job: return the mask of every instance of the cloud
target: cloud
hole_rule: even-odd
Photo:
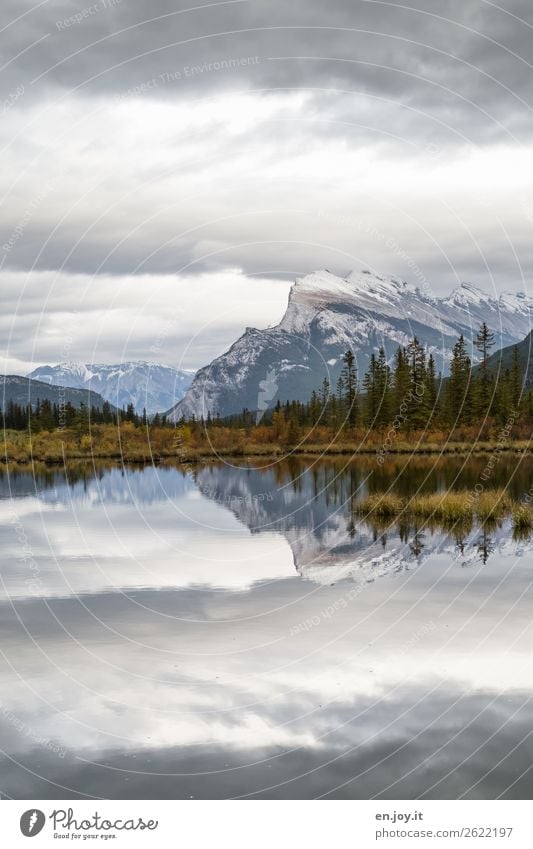
[[[207,318],[210,314],[208,275],[230,272],[284,281],[323,266],[342,273],[362,266],[411,278],[414,266],[437,294],[449,291],[462,278],[491,289],[523,288],[531,279],[533,252],[531,245],[531,69],[529,51],[533,15],[525,0],[516,0],[511,13],[487,2],[448,0],[408,6],[379,0],[320,2],[316,0],[208,3],[191,9],[189,3],[159,0],[148,7],[139,0],[97,0],[82,7],[72,0],[34,5],[6,0],[0,22],[11,46],[1,73],[2,96],[0,138],[4,167],[0,185],[0,272],[55,272],[67,275],[156,278],[200,276]],[[99,310],[113,310],[119,337],[129,318],[128,307],[104,298]],[[150,329],[137,333],[133,346],[142,357]],[[211,353],[227,331],[215,328]],[[23,297],[17,320],[32,310]],[[260,303],[249,323],[261,324]],[[61,309],[48,319],[60,326]],[[13,359],[30,360],[19,348]]]
[[[5,269],[54,269],[93,274],[189,274],[237,267],[250,274],[289,277],[326,265],[342,272],[362,266],[409,276],[406,256],[415,261],[436,291],[449,291],[459,278],[474,277],[491,287],[491,272],[504,288],[523,285],[520,261],[528,274],[531,267],[531,220],[526,199],[531,193],[530,151],[499,144],[479,150],[467,147],[449,152],[434,146],[416,147],[410,140],[383,138],[376,132],[376,144],[351,144],[303,92],[262,95],[229,93],[192,102],[148,102],[136,97],[117,102],[74,100],[40,111],[38,107],[16,116],[0,130],[0,141],[6,145],[5,168],[0,187],[9,198],[0,215],[0,251]],[[14,129],[24,149],[9,142]]]
[[[533,16],[527,0],[515,0],[511,12],[487,2],[453,0],[416,2],[408,6],[394,2],[335,0],[326,6],[318,0],[297,0],[289,5],[278,0],[216,2],[193,4],[180,0],[155,0],[148,9],[142,0],[99,0],[82,8],[74,0],[52,5],[43,3],[32,9],[29,3],[9,0],[2,7],[3,26],[9,26],[13,78],[36,80],[43,86],[71,89],[81,86],[89,91],[118,91],[171,70],[183,72],[173,95],[182,97],[203,86],[220,88],[236,85],[229,75],[201,67],[218,61],[257,56],[258,64],[238,67],[238,86],[327,86],[359,88],[375,94],[423,100],[432,82],[494,108],[496,98],[515,107],[515,112],[523,112],[519,98],[529,95],[529,46]],[[431,98],[439,107],[439,97],[432,91]],[[184,68],[196,68],[198,73],[186,74]]]
[[[49,272],[35,272],[31,275],[3,272],[3,310],[0,319],[0,338],[4,341],[0,372],[26,374],[37,365],[61,361],[108,362],[143,359],[196,369],[224,351],[260,313],[263,324],[275,323],[284,311],[288,286],[281,281],[263,279],[256,281],[236,272],[215,273],[200,275],[165,275],[91,276]]]

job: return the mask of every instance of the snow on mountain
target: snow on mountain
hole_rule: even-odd
[[[498,348],[510,345],[524,338],[529,332],[533,300],[521,293],[505,293],[499,297],[492,297],[468,283],[463,283],[446,298],[438,298],[399,278],[382,276],[366,271],[355,271],[343,279],[323,269],[296,280],[291,290],[285,314],[278,325],[264,330],[248,328],[227,352],[199,371],[184,396],[169,413],[170,420],[218,413],[223,416],[241,412],[244,407],[254,411],[288,399],[306,400],[327,375],[333,388],[342,367],[342,355],[349,349],[354,352],[361,376],[367,368],[370,355],[382,345],[391,360],[398,345],[405,345],[416,335],[435,358],[438,369],[446,373],[453,346],[461,332],[469,343],[484,320],[495,334]],[[474,348],[470,354],[475,362],[477,354]]]
[[[335,492],[328,485],[328,467],[317,463],[311,469],[300,469],[296,483],[289,478],[280,481],[280,469],[245,470],[222,465],[199,468],[195,481],[201,493],[234,514],[237,519],[253,533],[278,534],[286,539],[292,551],[295,571],[305,580],[324,585],[346,580],[361,586],[387,575],[391,576],[417,567],[418,562],[445,552],[449,563],[453,560],[460,566],[481,564],[484,528],[474,527],[465,536],[459,549],[453,532],[426,526],[418,547],[415,543],[413,528],[409,533],[410,540],[392,522],[385,532],[386,541],[376,527],[351,513],[351,495],[354,490],[364,492],[363,476],[357,481],[338,475]],[[507,519],[502,525],[491,529],[490,542],[492,549],[510,557],[519,556],[517,543],[512,536],[510,523]],[[531,547],[531,541],[519,545]]]
[[[61,385],[74,388],[91,389],[120,409],[132,403],[139,414],[145,407],[148,415],[164,411],[182,399],[192,380],[194,374],[163,365],[141,361],[132,361],[118,364],[85,364],[74,362],[63,363],[53,366],[41,366],[32,371],[27,377],[53,385]]]

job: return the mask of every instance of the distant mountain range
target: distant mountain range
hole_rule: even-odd
[[[287,310],[278,326],[262,330],[249,327],[228,351],[198,372],[184,396],[168,413],[171,422],[183,417],[206,417],[208,413],[224,416],[242,412],[243,408],[261,411],[281,400],[308,400],[313,389],[318,389],[324,377],[328,376],[333,390],[342,367],[342,356],[349,349],[355,353],[359,375],[366,371],[371,354],[382,345],[391,360],[398,345],[406,345],[415,335],[435,357],[438,370],[446,373],[453,346],[461,333],[470,342],[484,320],[495,334],[498,349],[522,341],[529,332],[533,301],[522,293],[505,293],[498,297],[491,297],[470,284],[463,283],[446,298],[437,298],[417,287],[395,277],[382,277],[366,271],[354,272],[344,279],[324,270],[309,275],[296,281],[290,292]],[[471,354],[474,363],[478,352],[474,350]]]
[[[133,361],[117,364],[85,364],[74,362],[63,363],[54,366],[44,365],[33,370],[27,377],[49,384],[81,389],[88,389],[99,394],[117,408],[127,407],[131,403],[139,414],[145,407],[148,415],[166,411],[178,401],[182,399],[192,380],[193,373],[180,370],[164,365],[141,361]]]
[[[49,402],[63,405],[69,403],[75,408],[79,408],[83,404],[87,407],[95,407],[101,410],[105,400],[99,393],[86,389],[77,389],[51,385],[45,382],[15,375],[0,375],[0,409],[6,410],[11,401],[20,406],[36,405],[37,401],[49,400]]]

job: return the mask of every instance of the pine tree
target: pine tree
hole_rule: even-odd
[[[477,383],[477,396],[476,413],[483,418],[490,413],[492,382],[488,367],[488,359],[491,349],[494,345],[495,336],[489,329],[484,321],[474,340],[474,345],[481,355],[481,361],[479,375],[479,379]]]
[[[386,425],[390,422],[391,412],[391,380],[390,369],[387,363],[384,347],[380,347],[376,363],[375,390],[378,401],[377,420],[377,425]]]
[[[321,412],[321,424],[326,425],[330,424],[331,420],[331,401],[335,399],[331,394],[330,381],[326,376],[322,383],[319,395],[319,401]]]
[[[89,412],[87,406],[81,402],[76,414],[76,418],[75,422],[78,433],[79,439],[88,434],[90,430],[90,423]]]
[[[319,398],[318,393],[313,389],[311,396],[308,407],[308,412],[311,425],[316,425],[319,421],[322,411],[322,407]]]
[[[40,405],[39,410],[39,422],[40,426],[43,430],[50,431],[54,430],[55,426],[55,422],[53,414],[52,405],[49,400],[45,399]]]
[[[518,347],[516,344],[513,348],[510,375],[510,389],[511,403],[513,411],[518,412],[521,402],[523,389],[522,380],[522,376],[519,359],[519,352]]]
[[[299,442],[300,436],[300,431],[297,419],[293,414],[290,418],[288,427],[287,431],[286,440],[289,445],[294,445]]]
[[[402,347],[398,347],[395,357],[393,380],[394,407],[393,420],[397,417],[405,417],[408,409],[409,399],[411,391],[411,377],[406,350]]]
[[[357,375],[354,356],[351,351],[347,351],[343,357],[344,366],[341,374],[343,395],[347,422],[352,426],[356,424],[358,411],[358,394]]]
[[[469,424],[472,415],[471,404],[470,382],[471,374],[471,361],[467,354],[466,343],[462,334],[453,348],[450,369],[450,376],[448,382],[446,396],[447,421],[452,425]]]
[[[363,378],[363,388],[365,395],[365,424],[370,427],[375,426],[379,404],[379,400],[377,390],[377,361],[373,352],[370,358],[369,369],[365,374]]]
[[[415,336],[407,347],[407,355],[410,374],[410,392],[408,404],[408,426],[412,426],[416,428],[425,427],[427,423],[428,414],[427,401],[425,397],[426,387],[426,353],[424,347]]]
[[[426,376],[426,392],[428,420],[430,421],[436,418],[437,412],[437,400],[438,396],[435,363],[433,354],[430,354],[428,361]]]

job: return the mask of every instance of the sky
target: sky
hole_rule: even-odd
[[[0,12],[0,144],[3,166],[0,177],[1,372],[26,373],[35,365],[76,359],[89,363],[144,359],[194,370],[221,353],[250,325],[265,327],[281,319],[292,280],[324,266],[338,274],[364,268],[421,282],[438,296],[466,280],[490,292],[529,291],[533,282],[533,175],[532,68],[533,6],[524,0],[498,4],[481,0],[418,0],[405,4],[375,0],[236,0],[197,3],[193,0],[40,0],[3,0]]]

